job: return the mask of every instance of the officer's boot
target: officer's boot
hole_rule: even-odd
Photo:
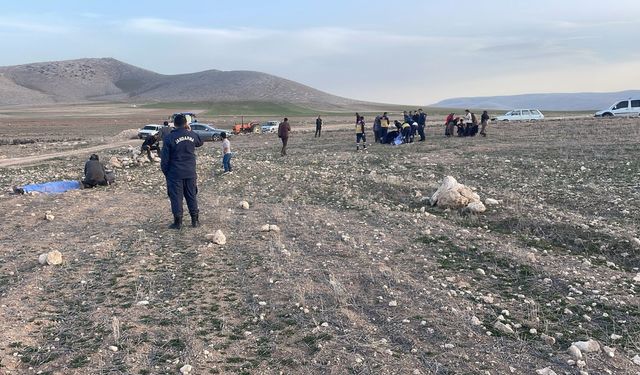
[[[199,214],[192,214],[191,217],[191,224],[193,228],[199,227]]]
[[[174,215],[174,223],[169,226],[169,229],[178,229],[178,230],[182,228],[182,216],[180,216]]]

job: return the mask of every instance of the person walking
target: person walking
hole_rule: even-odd
[[[381,120],[382,116],[381,115],[377,115],[374,119],[373,124],[374,142],[377,143],[382,143],[382,140],[380,136],[381,128]]]
[[[314,138],[322,136],[321,135],[321,129],[323,124],[323,120],[322,120],[320,115],[319,115],[316,120],[316,129]]]
[[[486,137],[486,133],[485,130],[489,120],[490,116],[489,116],[487,111],[486,110],[482,112],[481,119],[481,126],[480,135],[484,137]]]
[[[164,138],[163,143],[161,161],[161,169],[166,179],[168,195],[170,199],[174,222],[168,228],[173,229],[181,229],[183,216],[183,199],[186,199],[191,221],[192,227],[199,227],[199,212],[197,198],[197,181],[195,149],[203,144],[199,135],[191,130],[184,115],[180,114],[175,117],[174,122],[175,129]]]
[[[288,118],[284,118],[283,122],[280,123],[278,129],[278,137],[281,139],[282,143],[281,156],[286,156],[286,149],[290,132],[291,130],[288,120]]]
[[[363,145],[363,150],[366,150],[366,143],[365,126],[364,117],[359,115],[359,119],[355,126],[356,136],[356,151],[360,151],[360,142],[362,139]]]

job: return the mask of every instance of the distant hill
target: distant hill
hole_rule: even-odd
[[[496,109],[535,108],[544,110],[561,111],[600,110],[609,106],[618,100],[633,97],[637,98],[640,97],[640,90],[631,90],[627,91],[602,93],[560,93],[538,94],[529,94],[506,96],[454,98],[441,101],[432,105],[438,107],[455,108]]]
[[[217,102],[246,101],[284,103],[291,103],[319,109],[338,109],[366,103],[332,95],[286,79],[263,73],[251,71],[229,71],[209,70],[197,73],[173,75],[163,75],[110,58],[87,59],[47,62],[5,67],[0,67],[0,105],[71,103],[89,101],[179,102]]]

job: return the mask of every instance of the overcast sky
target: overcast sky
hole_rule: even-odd
[[[162,1],[47,1],[23,0],[3,2],[0,18],[0,65],[15,65],[33,62],[91,57],[112,57],[134,65],[165,74],[194,72],[208,69],[261,71],[297,81],[330,93],[357,99],[404,104],[430,104],[449,97],[548,92],[614,91],[640,88],[640,0],[561,0],[367,0],[280,1],[276,0],[195,1],[185,0],[166,3]]]

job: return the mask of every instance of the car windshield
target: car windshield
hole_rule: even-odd
[[[150,125],[146,126],[142,129],[145,130],[157,130],[158,127],[157,126],[153,126]]]

